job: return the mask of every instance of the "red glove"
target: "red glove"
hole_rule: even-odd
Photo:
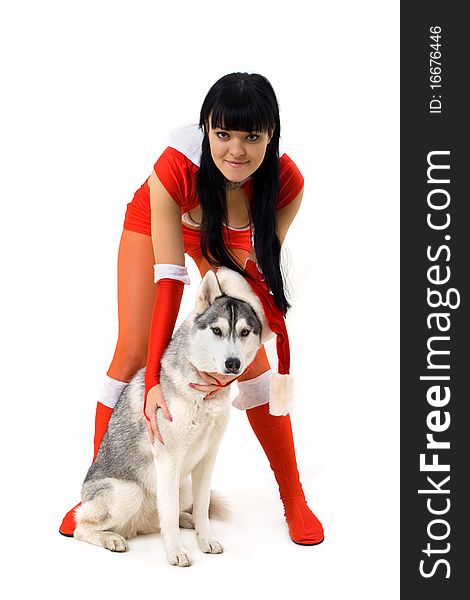
[[[158,280],[150,330],[148,353],[145,377],[145,388],[144,405],[143,410],[145,417],[149,420],[145,414],[145,407],[147,395],[150,389],[160,382],[160,364],[161,358],[171,339],[179,310],[183,293],[184,285],[183,281],[170,278],[163,278]]]

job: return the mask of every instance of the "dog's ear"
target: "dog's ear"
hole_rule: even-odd
[[[215,298],[221,295],[220,287],[215,273],[213,270],[209,270],[205,275],[200,284],[196,299],[196,313],[200,314],[206,310],[214,302]]]

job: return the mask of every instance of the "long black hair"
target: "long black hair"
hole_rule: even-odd
[[[247,276],[237,262],[230,249],[226,247],[222,233],[223,224],[227,222],[226,180],[212,159],[208,134],[209,124],[214,128],[239,131],[272,133],[263,161],[252,176],[251,220],[254,230],[254,246],[259,267],[279,309],[285,314],[291,306],[286,297],[280,263],[281,245],[276,230],[276,209],[279,193],[279,145],[280,129],[279,108],[275,93],[269,81],[261,74],[233,73],[220,78],[209,90],[201,108],[199,126],[204,131],[200,169],[197,174],[197,191],[202,211],[200,234],[201,251],[212,267],[225,266]]]

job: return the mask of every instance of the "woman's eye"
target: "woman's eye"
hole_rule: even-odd
[[[224,140],[228,139],[228,133],[224,132],[217,132],[216,134],[218,138]]]
[[[256,141],[258,140],[260,136],[257,134],[249,134],[251,135],[247,136],[248,141]]]
[[[245,329],[244,328],[241,332],[241,336],[243,337],[247,337],[245,336],[249,335],[250,331],[251,330]]]
[[[215,326],[212,330],[215,335],[220,336],[221,336],[221,332],[220,328],[216,327]]]

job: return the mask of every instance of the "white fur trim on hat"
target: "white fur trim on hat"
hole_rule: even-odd
[[[270,392],[269,411],[272,416],[285,416],[291,411],[294,405],[294,379],[292,375],[286,374],[273,373],[270,384]]]
[[[220,267],[216,273],[222,292],[229,296],[239,299],[246,302],[251,305],[262,325],[261,342],[264,343],[273,337],[274,333],[270,330],[260,299],[243,276],[232,270],[225,267]]]

